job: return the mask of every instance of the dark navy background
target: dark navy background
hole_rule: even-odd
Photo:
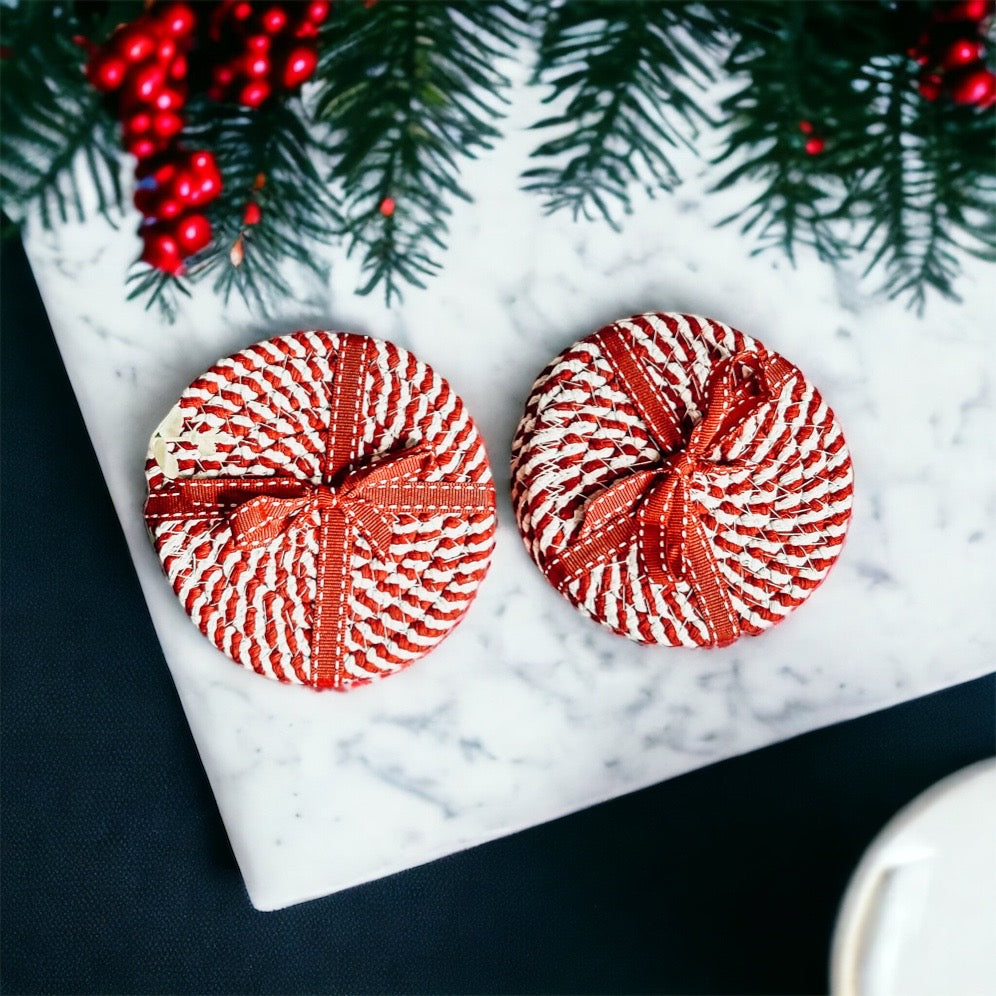
[[[825,991],[830,934],[843,889],[865,846],[895,811],[938,778],[994,752],[996,681],[993,676],[729,761],[433,864],[286,911],[262,914],[251,909],[159,647],[116,519],[20,245],[7,242],[2,259],[3,520],[2,859],[0,986],[5,993],[206,993],[523,992],[800,993]]]

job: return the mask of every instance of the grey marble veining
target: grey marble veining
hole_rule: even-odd
[[[358,268],[332,248],[329,286],[306,283],[267,320],[235,304],[226,313],[205,285],[171,328],[124,299],[124,279],[138,241],[97,221],[51,233],[29,229],[29,256],[136,565],[161,642],[254,904],[267,910],[332,892],[520,829],[737,753],[980,675],[996,661],[991,594],[996,585],[996,469],[992,271],[977,262],[966,265],[962,305],[934,300],[923,320],[868,294],[851,269],[835,269],[804,256],[795,270],[778,256],[754,258],[734,229],[712,226],[750,191],[710,195],[703,169],[691,158],[680,163],[689,180],[672,196],[641,204],[619,230],[544,216],[537,200],[517,190],[532,138],[522,130],[536,108],[520,93],[505,142],[465,171],[476,204],[457,206],[443,272],[425,291],[411,290],[399,309],[353,295]],[[143,461],[149,434],[186,385],[219,357],[272,334],[315,327],[365,332],[392,339],[434,365],[462,395],[485,436],[499,488],[499,536],[494,566],[465,622],[432,655],[396,677],[342,696],[276,685],[236,668],[198,633],[169,589],[142,524]],[[850,535],[839,564],[806,605],[770,633],[715,652],[638,647],[584,619],[545,583],[518,539],[507,495],[509,443],[534,377],[553,354],[606,322],[645,310],[680,310],[706,314],[737,326],[798,363],[835,409],[855,458],[856,498]]]

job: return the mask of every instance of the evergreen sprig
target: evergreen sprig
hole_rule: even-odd
[[[760,191],[748,204],[721,221],[721,225],[739,220],[742,233],[753,236],[756,253],[778,246],[793,262],[796,245],[810,245],[824,261],[837,260],[847,255],[847,243],[828,221],[844,192],[843,176],[826,163],[839,152],[840,104],[853,98],[847,73],[853,67],[844,52],[822,52],[827,39],[814,33],[813,14],[797,1],[776,5],[760,2],[744,4],[740,27],[726,61],[727,72],[742,81],[738,89],[721,103],[721,115],[731,123],[722,152],[714,161],[716,165],[732,165],[712,190],[724,190],[748,180],[760,185]],[[805,121],[821,134],[832,136],[830,149],[812,156],[805,154]],[[836,19],[820,16],[834,26]]]
[[[726,61],[726,71],[744,82],[722,105],[723,116],[732,123],[717,164],[732,166],[713,189],[726,189],[751,179],[761,190],[749,203],[721,222],[739,221],[743,233],[753,235],[756,252],[778,247],[792,260],[797,245],[809,245],[825,260],[838,260],[866,250],[872,252],[864,275],[881,268],[886,274],[881,290],[891,297],[904,296],[908,305],[922,311],[928,288],[951,298],[961,249],[983,256],[993,253],[994,215],[991,117],[975,108],[925,100],[918,91],[915,65],[905,50],[925,27],[930,7],[927,3],[842,2],[770,4],[760,0],[727,8],[726,22],[736,24],[736,38]],[[805,155],[803,122],[825,137],[825,149],[817,155]]]
[[[617,3],[610,0],[575,0],[539,14],[545,18],[533,82],[552,88],[544,103],[560,104],[560,110],[536,123],[534,128],[558,132],[532,153],[541,163],[525,172],[526,188],[542,195],[550,212],[567,208],[575,218],[600,216],[614,226],[619,213],[631,211],[632,186],[642,187],[648,196],[673,189],[680,179],[667,151],[680,145],[691,146],[701,127],[713,123],[699,101],[706,83],[713,80],[710,56],[716,53],[721,37],[719,24],[700,3],[674,2]]]
[[[71,214],[82,222],[87,215],[75,165],[81,156],[97,199],[97,211],[113,223],[119,218],[124,195],[120,181],[120,145],[113,120],[108,116],[101,97],[84,80],[82,70],[87,55],[72,39],[92,33],[98,36],[119,21],[136,16],[141,9],[139,2],[105,4],[103,11],[80,12],[73,4],[23,3],[3,11],[0,21],[0,43],[3,53],[0,63],[0,200],[3,206],[4,228],[17,227],[34,205],[45,228],[52,227],[55,221],[67,222]]]
[[[840,217],[855,220],[862,235],[855,249],[872,252],[864,275],[880,270],[885,274],[879,289],[890,298],[903,297],[909,306],[922,313],[929,289],[956,300],[955,284],[961,255],[966,251],[987,260],[996,259],[996,179],[991,158],[992,124],[972,108],[942,106],[921,100],[911,85],[909,64],[901,60],[883,60],[867,68],[876,147],[855,173],[849,194],[839,209]]]
[[[340,3],[323,31],[324,46],[318,71],[317,119],[331,129],[329,181],[342,191],[343,232],[350,253],[361,253],[364,282],[357,292],[365,294],[382,285],[388,304],[401,296],[401,282],[419,286],[440,267],[436,255],[444,249],[453,199],[470,200],[459,180],[459,160],[491,148],[500,133],[494,125],[507,101],[503,94],[510,82],[496,66],[510,55],[523,29],[518,7],[511,2],[383,3],[374,4]]]
[[[469,199],[460,179],[461,163],[494,145],[509,83],[501,62],[529,39],[538,45],[533,83],[548,88],[545,101],[555,109],[535,126],[544,135],[523,184],[545,198],[547,209],[617,222],[639,190],[651,196],[680,182],[670,151],[681,144],[697,150],[703,132],[718,126],[724,147],[711,166],[721,172],[714,189],[753,188],[747,203],[724,221],[737,222],[759,250],[810,247],[826,261],[865,252],[868,273],[881,273],[883,291],[921,309],[929,291],[953,297],[963,254],[996,259],[996,195],[992,111],[925,99],[917,90],[917,68],[905,51],[930,22],[935,0],[616,0],[494,0],[338,0],[321,33],[318,71],[304,97],[279,93],[257,111],[209,101],[193,86],[183,143],[212,150],[223,175],[223,193],[208,209],[216,237],[179,280],[139,263],[129,278],[131,294],[171,311],[190,283],[212,275],[219,294],[239,293],[260,309],[290,291],[280,267],[286,259],[320,271],[318,247],[340,238],[362,261],[362,294],[380,287],[391,304],[407,283],[422,286],[439,267],[454,202]],[[88,172],[99,212],[116,225],[131,189],[119,181],[123,158],[113,100],[100,97],[84,79],[82,37],[98,44],[148,7],[144,0],[21,0],[0,18],[0,193],[5,228],[16,228],[34,205],[47,227],[86,212],[79,174]],[[711,117],[701,93],[709,81],[728,76],[736,86]],[[803,122],[826,140],[822,152],[806,154]],[[210,42],[193,53],[203,76],[209,68]],[[263,210],[257,225],[243,220],[250,199]]]
[[[318,168],[322,147],[299,96],[274,101],[253,112],[232,103],[219,103],[199,95],[187,108],[192,124],[184,133],[187,146],[212,151],[224,180],[220,196],[206,209],[214,231],[211,246],[197,256],[182,277],[173,277],[142,267],[131,273],[129,299],[140,298],[149,306],[156,304],[168,320],[175,314],[178,297],[190,293],[187,285],[214,275],[214,288],[227,302],[234,290],[265,316],[274,302],[293,293],[283,271],[288,260],[327,279],[328,271],[315,247],[334,240],[341,221],[335,201]],[[260,208],[260,221],[247,225],[244,212],[250,201]]]
[[[211,212],[216,248],[197,269],[215,275],[215,288],[227,300],[234,289],[265,313],[269,303],[292,292],[282,272],[282,264],[289,259],[325,278],[328,272],[315,248],[334,239],[341,223],[338,206],[319,169],[322,142],[298,96],[272,102],[253,112],[233,104],[193,109],[192,117],[200,123],[190,130],[190,141],[214,153],[225,184]],[[248,202],[259,204],[262,218],[253,225],[244,224],[244,216]]]

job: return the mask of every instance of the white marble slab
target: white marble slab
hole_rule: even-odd
[[[425,291],[410,290],[403,306],[388,312],[377,298],[356,298],[357,268],[334,249],[331,285],[305,286],[268,321],[234,306],[226,313],[205,285],[171,328],[124,300],[124,279],[138,242],[98,221],[48,234],[31,226],[26,248],[129,544],[148,604],[254,905],[271,910],[407,868],[741,752],[986,673],[996,660],[996,629],[990,624],[996,579],[993,272],[977,262],[966,265],[962,305],[934,300],[923,320],[858,288],[859,263],[837,271],[804,255],[796,271],[778,257],[749,258],[747,242],[712,224],[751,191],[709,197],[701,165],[683,157],[688,182],[673,196],[641,204],[617,234],[605,226],[545,218],[537,199],[519,192],[517,178],[535,138],[522,130],[536,116],[535,96],[518,93],[506,142],[465,171],[476,204],[456,207],[445,270]],[[392,339],[431,363],[461,392],[487,440],[499,487],[501,522],[495,563],[467,620],[437,652],[401,675],[344,696],[278,686],[235,667],[199,635],[168,588],[142,523],[143,461],[149,433],[190,380],[221,356],[271,334],[315,327],[365,332]],[[552,354],[608,321],[645,310],[685,310],[712,316],[741,328],[800,364],[835,409],[849,439],[856,470],[856,506],[850,536],[841,561],[809,603],[776,630],[720,651],[639,648],[584,619],[548,587],[520,544],[507,498],[509,443],[533,379]]]

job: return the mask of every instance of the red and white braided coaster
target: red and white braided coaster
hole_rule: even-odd
[[[494,487],[483,442],[462,402],[442,377],[404,350],[376,338],[310,330],[267,340],[220,361],[187,389],[153,435],[146,470],[149,490],[144,515],[166,574],[189,615],[207,637],[235,661],[273,680],[344,690],[400,670],[436,646],[464,616],[489,566],[496,524]]]
[[[852,465],[839,424],[813,385],[789,362],[742,333],[716,321],[682,314],[647,314],[611,324],[558,355],[537,379],[513,442],[512,498],[519,527],[529,552],[554,586],[584,613],[622,635],[642,643],[691,646],[723,646],[745,634],[756,635],[780,621],[821,583],[841,551],[852,506]]]

